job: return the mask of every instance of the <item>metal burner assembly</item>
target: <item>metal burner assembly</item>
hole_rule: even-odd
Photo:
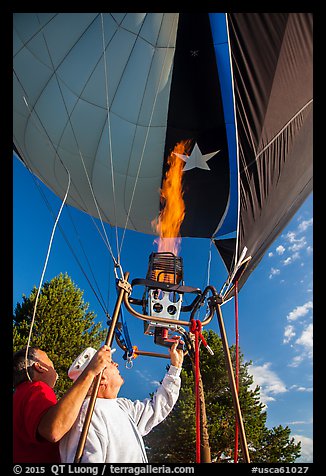
[[[188,322],[180,321],[180,316],[181,312],[187,312],[191,311],[200,298],[202,291],[198,288],[193,288],[184,285],[183,276],[183,261],[182,257],[177,256],[170,252],[153,252],[149,257],[146,279],[134,279],[131,284],[132,288],[140,284],[145,287],[143,298],[139,299],[129,298],[131,304],[141,305],[143,309],[143,314],[135,313],[132,309],[128,309],[135,315],[144,320],[144,334],[154,336],[154,342],[159,345],[170,347],[175,341],[175,334],[179,332],[182,325],[188,325]],[[183,306],[183,295],[186,293],[193,293],[197,295],[191,305]],[[183,348],[184,342],[180,341],[179,347]]]
[[[154,342],[159,345],[170,346],[174,342],[173,333],[177,331],[178,322],[181,310],[183,295],[175,291],[165,290],[157,288],[148,287],[148,314],[155,317],[168,317],[176,320],[175,324],[164,324],[148,321],[144,321],[144,333],[148,335],[154,335]],[[178,285],[183,283],[183,261],[181,257],[177,257],[173,253],[167,252],[152,253],[149,258],[148,272],[146,277],[147,279],[161,283]],[[183,342],[180,342],[180,347],[183,347]]]

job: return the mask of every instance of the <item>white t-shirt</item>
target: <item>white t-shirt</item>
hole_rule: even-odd
[[[161,384],[158,388],[152,399],[148,398],[143,401],[132,401],[126,398],[117,398],[111,399],[97,398],[94,408],[81,462],[86,463],[143,463],[148,462],[142,436],[147,434],[157,425],[165,419],[172,409],[178,398],[181,383],[180,374],[182,370],[171,365]],[[62,463],[73,463],[82,430],[90,397],[86,397],[76,421],[72,428],[60,441],[60,455]]]

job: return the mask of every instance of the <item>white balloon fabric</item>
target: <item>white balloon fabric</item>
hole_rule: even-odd
[[[67,203],[98,218],[99,214],[94,199],[98,205],[103,220],[117,226],[152,233],[151,222],[159,213],[159,207],[169,94],[178,20],[178,13],[15,13],[14,21],[14,143],[25,164],[56,194],[63,197],[67,184],[66,166],[71,175],[72,183]]]

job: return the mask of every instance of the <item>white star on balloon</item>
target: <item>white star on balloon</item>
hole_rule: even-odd
[[[199,148],[198,144],[196,143],[190,155],[186,155],[178,153],[174,153],[176,155],[186,162],[186,164],[183,169],[183,171],[190,170],[194,168],[200,168],[206,170],[211,170],[206,162],[209,160],[216,154],[221,151],[220,150],[207,154],[203,155]]]

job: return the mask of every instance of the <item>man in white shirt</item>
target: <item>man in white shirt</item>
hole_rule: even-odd
[[[152,398],[148,398],[143,401],[132,401],[126,398],[118,397],[118,393],[124,381],[118,369],[118,364],[112,361],[104,370],[92,416],[82,458],[80,463],[144,463],[148,462],[144,444],[142,437],[149,433],[153,428],[165,419],[172,409],[178,399],[181,382],[180,376],[183,359],[183,351],[176,349],[180,339],[178,337],[169,350],[171,362],[170,367],[163,380]],[[89,401],[89,395],[84,402],[76,422],[68,433],[60,440],[60,456],[63,463],[73,463],[82,430]],[[68,372],[69,377],[75,380],[88,364],[96,350],[88,347],[73,363]]]

